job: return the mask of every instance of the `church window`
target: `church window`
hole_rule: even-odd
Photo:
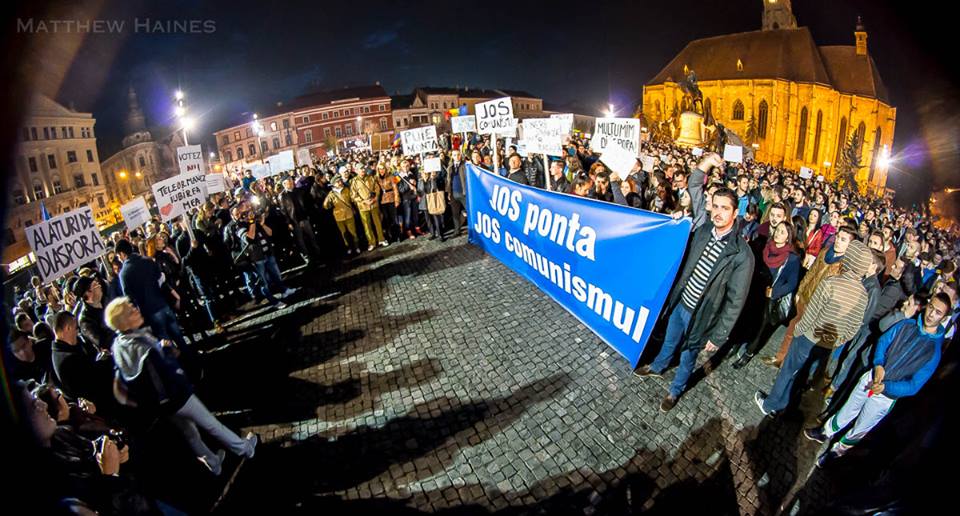
[[[862,121],[858,126],[856,133],[856,143],[857,147],[856,151],[858,156],[862,156],[862,151],[865,135],[865,125]]]
[[[803,160],[807,133],[808,117],[808,112],[806,107],[803,107],[801,111],[799,125],[797,140],[797,146],[796,159]]]
[[[705,119],[708,124],[713,121],[712,112],[712,104],[710,98],[705,98],[703,107]]]
[[[762,100],[759,105],[757,123],[757,136],[761,139],[765,139],[767,132],[768,110],[768,105],[766,101]]]
[[[737,71],[742,72],[743,70],[743,64],[741,60],[739,59],[738,58],[736,65]]]
[[[846,145],[847,119],[843,117],[840,122],[837,140],[837,144],[835,158],[834,162],[839,164],[843,149]]]
[[[818,163],[819,155],[820,143],[822,124],[822,110],[818,110],[815,128],[814,139],[814,144],[812,161],[814,164]]]
[[[877,165],[878,157],[881,145],[880,145],[882,133],[880,128],[878,127],[875,132],[870,170],[869,181],[873,182]]]
[[[744,120],[744,105],[738,98],[733,105],[733,117],[732,115],[733,120]]]

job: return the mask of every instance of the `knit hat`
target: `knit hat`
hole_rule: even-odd
[[[868,273],[869,267],[873,261],[872,253],[866,244],[855,240],[850,243],[843,257],[843,262],[848,270],[855,272],[858,276],[863,277]]]

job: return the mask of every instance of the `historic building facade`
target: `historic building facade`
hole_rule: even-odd
[[[764,3],[763,30],[701,39],[691,42],[644,88],[642,110],[647,119],[654,122],[670,119],[684,110],[684,94],[677,84],[693,71],[703,95],[703,110],[706,121],[716,120],[754,146],[756,159],[797,170],[804,165],[832,180],[843,150],[855,139],[861,167],[856,175],[858,183],[879,191],[886,184],[887,170],[883,159],[892,149],[897,109],[890,104],[889,96],[867,47],[867,32],[858,19],[852,46],[817,46],[807,28],[797,26],[789,0],[768,0]]]
[[[88,205],[91,209],[100,226],[110,224],[109,196],[106,190],[98,156],[94,127],[96,122],[91,113],[78,112],[63,106],[45,95],[34,96],[20,129],[20,139],[16,151],[14,175],[7,182],[10,189],[7,193],[9,205],[5,228],[4,265],[26,256],[30,252],[24,229],[41,221],[41,201],[51,217]]]
[[[419,87],[408,95],[396,95],[392,97],[393,113],[393,127],[398,131],[432,124],[443,130],[450,130],[450,123],[447,114],[448,110],[465,105],[469,114],[475,114],[475,104],[500,97],[511,97],[515,117],[520,119],[544,116],[543,100],[527,92],[514,90],[431,87]]]

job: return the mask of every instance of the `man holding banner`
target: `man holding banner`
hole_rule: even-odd
[[[663,346],[653,362],[636,370],[635,375],[642,377],[659,377],[670,364],[678,348],[680,348],[680,362],[668,394],[661,402],[660,409],[665,412],[671,410],[684,390],[702,348],[712,353],[725,343],[745,303],[754,267],[754,256],[746,242],[737,236],[737,195],[729,189],[721,188],[712,195],[710,216],[713,225],[703,225],[692,233],[682,271],[672,289],[664,313],[669,313]],[[721,160],[717,154],[706,155],[698,167],[702,170]]]

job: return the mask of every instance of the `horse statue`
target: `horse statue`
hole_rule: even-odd
[[[697,113],[703,115],[703,96],[701,91],[698,86],[695,71],[690,70],[686,77],[678,82],[679,87],[689,101],[692,110]]]

